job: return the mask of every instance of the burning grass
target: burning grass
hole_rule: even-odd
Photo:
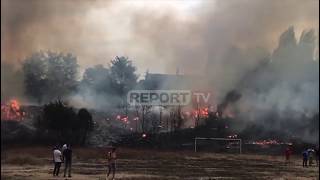
[[[7,120],[18,121],[22,121],[24,119],[25,113],[22,109],[21,110],[20,103],[16,100],[14,99],[6,103],[1,103],[1,120]]]
[[[319,172],[317,167],[303,168],[301,166],[300,157],[294,157],[290,166],[285,166],[283,156],[251,155],[227,154],[203,153],[194,153],[191,151],[163,151],[140,149],[132,149],[118,148],[118,170],[117,179],[135,180],[160,179],[257,179],[315,179],[319,177]],[[34,147],[32,148],[11,148],[4,151],[2,162],[2,170],[1,177],[7,179],[31,179],[35,180],[40,179],[48,179],[52,178],[51,173],[52,169],[51,158],[51,149],[47,147]],[[80,148],[74,147],[73,179],[81,180],[84,179],[105,179],[106,164],[105,153],[108,148]],[[19,159],[12,158],[19,154]]]

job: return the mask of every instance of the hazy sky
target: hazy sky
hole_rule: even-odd
[[[296,31],[299,36],[303,29],[317,28],[319,24],[319,0],[313,0],[188,0],[121,0],[117,1],[79,0],[1,0],[1,61],[16,63],[22,60],[33,52],[40,50],[48,50],[70,52],[77,55],[79,63],[82,69],[97,64],[107,65],[114,56],[128,56],[138,68],[141,75],[149,68],[149,72],[174,73],[178,67],[182,73],[202,73],[208,60],[214,60],[224,48],[233,45],[243,48],[263,47],[271,51],[276,47],[279,35],[291,25],[295,26]]]

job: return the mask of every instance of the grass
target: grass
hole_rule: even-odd
[[[300,157],[293,157],[291,165],[286,167],[282,156],[247,155],[227,154],[201,153],[194,153],[190,151],[164,151],[118,148],[117,179],[134,180],[161,179],[202,179],[206,180],[213,179],[297,179],[319,179],[319,172],[317,167],[302,168]],[[50,179],[53,166],[51,162],[52,154],[50,147],[42,147],[37,147],[10,148],[4,151],[1,163],[2,165],[1,177],[5,179],[31,179],[35,180],[40,179]],[[107,150],[106,148],[75,148],[73,150],[74,157],[73,162],[73,179],[81,180],[100,179],[105,179],[106,165],[106,161],[105,157]]]

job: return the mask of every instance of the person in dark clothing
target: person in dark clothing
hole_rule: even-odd
[[[303,158],[303,167],[308,167],[307,161],[308,163],[308,159],[309,153],[307,148],[305,151],[304,150],[302,154]]]
[[[318,145],[315,149],[315,157],[316,155],[315,159],[316,157],[316,163],[318,167],[319,165],[319,147]]]
[[[115,177],[116,165],[117,154],[116,156],[116,149],[117,148],[113,147],[110,153],[109,151],[107,156],[108,164],[108,169],[107,178],[108,178],[112,170],[112,179],[116,178]]]
[[[309,166],[312,166],[313,164],[313,160],[314,156],[313,158],[314,154],[314,149],[310,148],[308,150],[308,158]]]
[[[71,177],[71,171],[72,155],[72,151],[70,145],[68,144],[66,149],[63,152],[64,162],[65,166],[64,171],[64,178],[66,175],[67,169],[68,171],[68,177]]]

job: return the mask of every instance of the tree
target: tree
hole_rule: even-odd
[[[89,68],[86,69],[83,75],[83,78],[81,82],[81,86],[93,90],[97,93],[108,93],[110,85],[110,79],[109,70],[101,65],[96,65],[96,66]]]
[[[77,58],[69,54],[65,55],[61,53],[49,52],[45,52],[41,51],[33,54],[23,62],[23,70],[25,86],[25,94],[29,97],[36,100],[39,104],[45,102],[49,102],[58,98],[63,98],[75,91],[78,83],[77,80],[78,69]]]
[[[128,91],[132,89],[136,86],[138,77],[136,73],[135,75],[136,67],[132,66],[132,61],[129,61],[127,57],[120,57],[116,56],[111,62],[110,72],[111,82],[111,88],[113,89],[113,93],[114,93],[122,97],[125,96]]]
[[[44,105],[43,111],[41,117],[37,119],[36,126],[37,128],[42,130],[43,131],[47,131],[49,132],[49,136],[53,134],[56,139],[56,140],[61,141],[70,141],[68,142],[74,141],[76,135],[78,135],[74,133],[79,129],[79,126],[77,126],[77,115],[73,109],[73,108],[68,106],[64,103],[62,101],[58,100],[59,101],[52,102],[48,104]]]
[[[93,130],[94,124],[92,119],[92,115],[89,113],[87,109],[85,109],[83,108],[79,110],[77,115],[78,119],[78,123],[79,129],[80,134],[78,135],[82,136],[81,143],[81,144],[85,144],[86,139],[89,132]]]
[[[142,133],[143,132],[147,132],[149,127],[148,126],[149,114],[150,116],[152,106],[150,105],[137,105],[135,106],[136,116],[140,118],[138,119],[141,126]],[[136,127],[137,129],[138,131],[138,127]]]
[[[44,136],[39,138],[45,137],[44,139],[54,137],[53,139],[54,141],[74,143],[75,144],[80,144],[84,145],[89,132],[93,130],[94,126],[93,120],[91,114],[85,109],[80,109],[77,114],[73,108],[69,106],[65,103],[59,100],[57,101],[45,104],[41,115],[35,120],[34,124],[37,129],[38,135]]]
[[[49,100],[52,100],[58,98],[63,98],[67,96],[71,93],[75,91],[78,83],[77,80],[78,70],[79,64],[78,66],[77,61],[76,57],[75,57],[70,54],[65,55],[61,53],[58,53],[48,52],[48,57],[46,60],[48,65],[47,76],[48,83],[53,84],[55,84],[46,90],[48,90],[48,94]]]
[[[46,90],[48,85],[47,76],[47,71],[46,73],[47,66],[45,60],[45,56],[44,54],[40,52],[41,53],[36,53],[31,56],[24,61],[23,66],[24,81],[25,89],[25,94],[33,99],[35,99],[39,104],[43,102],[44,97],[46,94]]]

